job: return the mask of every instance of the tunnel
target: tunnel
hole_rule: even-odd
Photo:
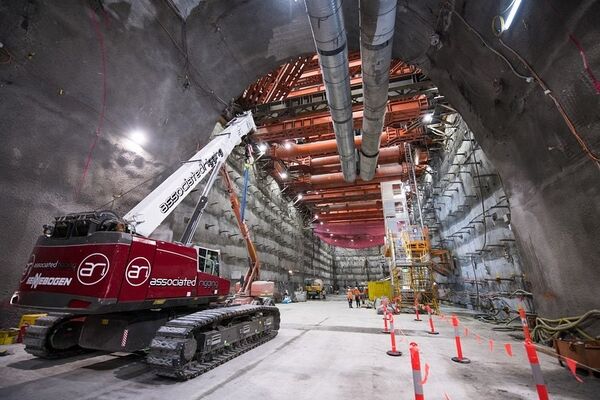
[[[111,210],[124,215],[243,110],[244,95],[259,79],[299,60],[316,60],[315,43],[304,0],[180,0],[146,1],[91,0],[76,2],[5,0],[0,6],[0,127],[4,144],[0,149],[2,270],[2,327],[16,324],[22,311],[9,304],[38,237],[55,216],[91,210]],[[423,73],[463,128],[464,143],[454,151],[482,154],[476,164],[494,176],[475,179],[469,210],[477,210],[484,198],[493,197],[496,202],[484,204],[483,223],[462,229],[464,223],[451,223],[452,202],[425,190],[421,199],[438,228],[427,223],[432,240],[452,242],[453,277],[437,283],[464,294],[448,297],[469,310],[480,306],[478,279],[493,256],[512,267],[487,273],[490,282],[501,284],[502,270],[519,278],[537,316],[548,319],[578,316],[599,308],[600,166],[600,50],[600,3],[593,0],[571,2],[545,1],[398,0],[396,6],[391,58]],[[249,232],[255,236],[264,280],[302,285],[304,278],[320,278],[328,285],[342,288],[389,275],[382,250],[384,237],[379,233],[377,246],[343,249],[327,238],[331,232],[319,228],[309,198],[325,181],[296,187],[287,185],[274,163],[251,179],[247,216]],[[246,244],[237,228],[221,178],[195,237],[200,246],[221,249],[222,266],[232,281],[241,279],[247,266]],[[177,241],[195,205],[188,199],[151,235],[158,240]],[[349,54],[361,52],[359,2],[341,1]],[[442,159],[430,154],[429,166],[416,174],[422,188],[429,176],[432,187],[456,178],[441,175]],[[236,151],[229,167],[231,176],[239,188],[244,179],[243,151]],[[346,276],[349,263],[371,275],[356,279]],[[506,11],[519,2],[520,6],[511,26],[505,29]],[[373,205],[381,196],[357,192],[356,199]],[[462,244],[470,234],[477,235],[474,253]],[[497,224],[502,224],[504,242],[492,242]],[[391,151],[380,151],[379,157],[394,159]],[[453,191],[436,194],[452,200]],[[381,214],[381,204],[366,214]],[[353,196],[349,186],[339,196]],[[341,211],[352,213],[350,205]]]

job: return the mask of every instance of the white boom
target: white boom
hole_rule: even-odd
[[[244,136],[256,130],[256,126],[250,110],[232,120],[223,131],[179,168],[131,210],[124,216],[125,220],[135,228],[135,232],[144,236],[149,236],[199,183],[216,168],[220,168],[231,153],[234,147],[239,144]]]

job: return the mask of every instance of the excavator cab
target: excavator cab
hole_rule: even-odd
[[[206,248],[198,246],[194,246],[198,252],[198,272],[202,272],[216,276],[220,276],[220,250]]]

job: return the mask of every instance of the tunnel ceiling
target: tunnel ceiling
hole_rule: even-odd
[[[0,61],[0,96],[3,145],[1,149],[2,187],[3,219],[12,229],[0,232],[0,241],[12,251],[0,255],[2,264],[10,273],[2,293],[7,297],[42,223],[57,214],[108,205],[123,213],[158,185],[160,172],[176,165],[194,149],[206,143],[216,121],[235,112],[234,102],[250,84],[287,62],[313,54],[315,50],[303,2],[290,0],[116,1],[63,2],[11,0],[0,2],[0,40],[3,44]],[[511,0],[496,2],[475,1],[403,0],[398,1],[392,57],[422,70],[466,121],[501,176],[511,207],[511,225],[536,297],[540,299],[539,313],[551,316],[584,312],[598,306],[597,293],[600,226],[596,223],[600,215],[600,169],[593,159],[600,150],[600,94],[596,77],[600,76],[600,2],[592,0],[569,2],[556,0],[524,1],[511,28],[498,37],[490,28]],[[357,2],[345,1],[343,7],[350,51],[359,50]],[[133,127],[142,125],[149,131],[149,139],[142,152],[131,152],[122,145]]]

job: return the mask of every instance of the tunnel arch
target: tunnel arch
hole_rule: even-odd
[[[94,165],[86,184],[91,193],[76,200],[69,196],[77,182],[99,107],[98,44],[88,5],[43,4],[31,15],[29,32],[12,22],[7,24],[7,45],[21,61],[3,77],[12,91],[1,96],[17,95],[6,115],[6,145],[1,166],[12,175],[3,179],[10,188],[3,199],[17,208],[6,215],[8,223],[19,228],[1,235],[3,243],[16,250],[14,255],[4,255],[3,264],[20,267],[32,240],[21,242],[18,237],[35,238],[40,222],[59,209],[74,210],[96,206],[98,197],[108,197],[132,179],[143,180],[205,140],[228,102],[239,95],[250,82],[294,56],[315,52],[303,2],[250,0],[223,1],[172,1],[189,7],[181,17],[165,2],[142,5],[128,1],[105,1],[102,8],[92,9],[101,19],[108,60],[108,116],[105,140],[96,149]],[[484,46],[473,30],[504,55],[522,74],[527,72],[521,62],[497,41],[490,29],[490,20],[498,13],[494,2],[420,0],[398,2],[393,56],[424,69],[465,120],[500,173],[511,200],[513,225],[528,274],[534,283],[540,314],[551,316],[580,313],[599,305],[593,296],[600,273],[594,264],[600,258],[598,218],[600,214],[599,168],[586,158],[552,103],[536,85],[515,76],[505,62]],[[502,39],[529,62],[563,103],[582,136],[594,150],[600,148],[598,139],[600,99],[582,66],[581,56],[567,36],[573,32],[586,49],[597,49],[599,2],[588,0],[574,6],[560,1],[542,9],[533,2],[524,2],[518,21]],[[131,120],[146,120],[159,133],[151,148],[154,158],[133,156],[115,145],[113,138],[122,134]],[[358,10],[354,1],[343,3],[349,48],[358,51]],[[181,81],[185,60],[180,51],[183,36],[194,68],[191,73],[203,89],[182,90]],[[53,43],[63,35],[78,39],[63,43],[59,50],[62,62],[56,62]],[[61,114],[63,122],[30,122],[30,114],[47,120],[52,112]],[[25,147],[16,145],[19,138],[34,132],[35,141]],[[142,190],[119,205],[126,208],[145,195]],[[598,52],[588,51],[589,62],[595,69],[600,64]],[[21,22],[21,10],[6,8],[7,15]],[[38,192],[44,193],[46,207],[33,206]],[[76,158],[60,153],[66,146]],[[30,98],[36,98],[36,106],[25,105]],[[43,155],[35,152],[40,146],[47,150]],[[137,161],[142,167],[131,167]]]

